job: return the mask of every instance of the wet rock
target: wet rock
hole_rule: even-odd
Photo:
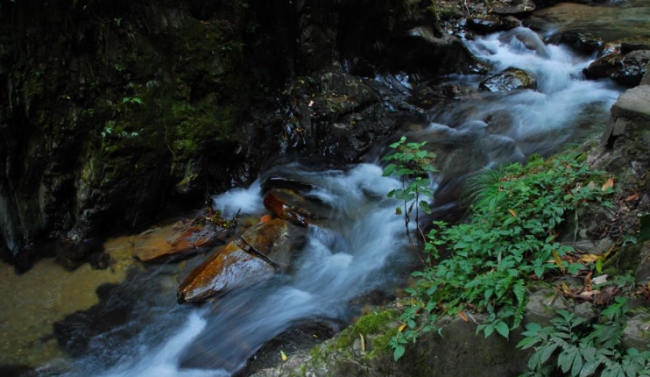
[[[486,64],[478,60],[467,48],[458,37],[449,34],[439,35],[430,27],[419,26],[410,30],[395,46],[394,58],[391,64],[391,70],[401,71],[419,74],[426,77],[451,73],[482,74],[487,72]]]
[[[260,255],[272,264],[282,270],[287,270],[290,266],[294,255],[294,251],[298,249],[304,238],[305,233],[304,228],[301,228],[281,219],[273,219],[273,220],[256,225],[245,232],[241,237],[240,247],[248,252]]]
[[[590,64],[588,68],[583,71],[587,78],[592,79],[604,78],[608,77],[612,74],[618,69],[622,66],[622,60],[621,56],[616,53],[611,53],[600,58]]]
[[[499,15],[521,15],[530,13],[534,11],[536,7],[535,3],[531,0],[501,0],[495,1],[492,5],[492,12]]]
[[[646,50],[650,50],[650,44],[641,42],[622,42],[621,45],[620,49],[621,53],[625,55],[631,52],[635,51]]]
[[[483,34],[494,33],[500,31],[506,31],[521,26],[521,21],[514,17],[510,16],[501,17],[494,15],[488,15],[481,17],[475,17],[467,19],[467,26],[471,29],[479,33],[485,33]]]
[[[622,59],[622,68],[613,72],[610,76],[614,81],[621,85],[629,87],[633,87],[640,84],[646,72],[646,66],[650,60],[650,50],[637,50],[629,53]]]
[[[528,72],[520,69],[510,68],[481,82],[479,88],[483,91],[505,93],[520,89],[536,89],[537,85],[536,79]]]
[[[230,242],[213,254],[187,276],[178,288],[177,299],[179,303],[186,303],[197,302],[216,295],[222,295],[234,289],[249,285],[263,280],[271,276],[275,271],[271,265],[259,256],[244,251],[234,242]]]
[[[284,352],[287,356],[292,356],[298,353],[307,351],[323,341],[335,336],[335,328],[337,331],[341,325],[319,320],[306,320],[295,324],[289,329],[278,335],[266,343],[254,355],[250,357],[245,367],[234,375],[234,377],[240,377],[249,376],[261,370],[275,366],[277,364],[280,351]]]
[[[164,228],[149,230],[136,237],[134,252],[134,256],[142,262],[150,262],[168,260],[175,257],[180,257],[190,253],[199,252],[227,240],[233,232],[237,223],[237,218],[227,221],[221,218],[220,212],[209,209],[203,212],[193,220],[185,220]]]
[[[591,54],[602,49],[604,46],[604,42],[599,38],[589,33],[571,32],[567,32],[562,35],[561,42],[568,44],[573,50],[587,54]]]
[[[278,189],[269,191],[264,199],[264,205],[266,209],[280,218],[291,222],[294,224],[304,227],[308,226],[311,221],[321,218],[306,207],[312,208],[316,207],[294,191],[285,189]]]
[[[314,188],[312,184],[303,182],[293,178],[285,176],[272,176],[265,179],[261,186],[263,194],[273,189],[286,189],[298,191],[310,191]]]

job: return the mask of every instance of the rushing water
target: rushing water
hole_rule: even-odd
[[[331,207],[331,218],[309,229],[304,249],[292,272],[239,291],[200,308],[175,304],[175,290],[178,283],[202,258],[191,259],[187,268],[171,265],[150,268],[146,273],[130,276],[127,282],[106,293],[104,309],[97,308],[94,319],[107,322],[107,329],[96,330],[90,340],[79,344],[80,356],[72,361],[49,365],[49,371],[63,368],[65,376],[158,377],[227,376],[238,370],[263,344],[302,320],[322,319],[345,324],[358,312],[355,301],[374,292],[390,293],[413,263],[413,256],[406,246],[402,219],[395,215],[394,203],[384,195],[399,184],[396,180],[382,176],[381,168],[370,161],[347,169],[318,169],[297,163],[273,168],[266,176],[290,175],[317,187],[308,195]],[[430,109],[431,123],[409,133],[408,137],[428,141],[431,149],[438,153],[440,172],[436,179],[438,207],[453,206],[460,182],[467,176],[483,169],[511,161],[520,161],[532,153],[549,154],[564,144],[582,139],[603,125],[609,107],[620,91],[607,81],[585,81],[580,72],[591,60],[578,56],[562,46],[547,46],[530,30],[522,28],[481,38],[467,44],[477,56],[492,63],[495,72],[512,66],[530,71],[538,78],[538,90],[525,90],[507,94],[479,93],[477,77],[454,77],[447,80],[472,92],[466,98],[443,103]],[[259,215],[263,212],[260,181],[246,189],[236,189],[215,198],[215,206],[230,215],[241,209],[244,214]],[[120,307],[120,320],[112,325],[113,316],[106,312]],[[386,151],[384,146],[369,155],[372,160]],[[73,326],[71,340],[78,329]]]

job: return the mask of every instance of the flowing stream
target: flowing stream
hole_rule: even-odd
[[[65,376],[160,377],[228,376],[240,369],[252,355],[270,339],[304,321],[324,321],[336,330],[350,322],[372,295],[391,297],[416,261],[405,240],[403,219],[395,215],[395,203],[385,195],[399,184],[395,179],[383,177],[377,158],[386,152],[386,146],[378,146],[365,163],[350,167],[324,169],[297,163],[275,167],[247,189],[235,189],[214,198],[217,207],[230,214],[241,208],[243,213],[257,216],[263,213],[260,183],[267,176],[290,176],[318,187],[309,194],[332,208],[331,218],[309,229],[304,249],[292,272],[235,292],[202,307],[175,304],[175,291],[178,283],[202,258],[194,258],[177,278],[178,267],[173,264],[150,268],[145,273],[131,274],[125,283],[105,293],[105,307],[80,319],[79,334],[94,326],[87,321],[104,321],[107,329],[95,331],[88,341],[79,343],[80,356],[72,360],[52,363],[46,370],[65,369]],[[461,182],[469,175],[507,162],[521,161],[533,153],[550,154],[567,143],[578,142],[603,128],[609,108],[621,91],[608,81],[585,81],[580,72],[594,57],[578,56],[563,46],[546,45],[529,29],[519,28],[509,32],[490,35],[467,43],[476,55],[492,64],[495,73],[511,66],[528,70],[538,79],[538,89],[517,91],[509,94],[479,93],[476,88],[483,77],[461,76],[447,78],[446,82],[458,85],[472,93],[461,101],[452,100],[430,108],[430,125],[421,125],[407,134],[410,139],[427,140],[431,149],[437,153],[440,172],[435,178],[436,207],[439,211],[453,209]],[[111,325],[116,315],[110,311],[117,307],[122,308],[116,325]]]

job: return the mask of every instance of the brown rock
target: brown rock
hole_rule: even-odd
[[[282,270],[289,269],[292,260],[296,244],[300,242],[303,238],[305,231],[288,222],[281,219],[275,219],[265,223],[261,223],[246,231],[241,237],[240,247],[248,252],[254,253],[258,254]]]
[[[218,294],[224,294],[236,288],[243,287],[270,277],[274,272],[274,268],[264,260],[243,250],[236,243],[231,242],[212,255],[186,277],[179,287],[177,297],[179,303],[197,302]]]
[[[285,189],[276,189],[268,192],[264,200],[264,205],[269,211],[282,219],[289,221],[297,225],[305,227],[313,220],[317,218],[315,214],[304,208],[308,204],[304,198],[299,195],[294,191]]]
[[[185,221],[173,226],[168,226],[152,231],[148,231],[136,237],[135,243],[134,256],[142,262],[153,262],[167,260],[171,258],[178,257],[191,253],[195,253],[204,250],[221,242],[225,242],[232,232],[234,227],[223,227],[217,224],[206,222]]]
[[[622,66],[622,57],[616,53],[611,53],[600,58],[590,64],[589,67],[584,70],[584,73],[587,78],[592,79],[604,78],[608,77],[618,69]]]

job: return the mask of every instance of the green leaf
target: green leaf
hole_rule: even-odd
[[[432,212],[427,202],[425,201],[420,201],[420,206],[425,213],[427,214],[431,214]]]
[[[405,354],[405,347],[401,345],[400,345],[396,347],[394,351],[394,360],[397,361]]]
[[[573,365],[571,369],[571,376],[575,376],[574,377],[579,375],[581,370],[582,370],[583,364],[583,359],[581,354],[576,352],[576,356],[573,362]]]
[[[496,324],[495,328],[497,332],[505,338],[508,339],[509,333],[509,329],[508,325],[504,322],[500,322]]]

